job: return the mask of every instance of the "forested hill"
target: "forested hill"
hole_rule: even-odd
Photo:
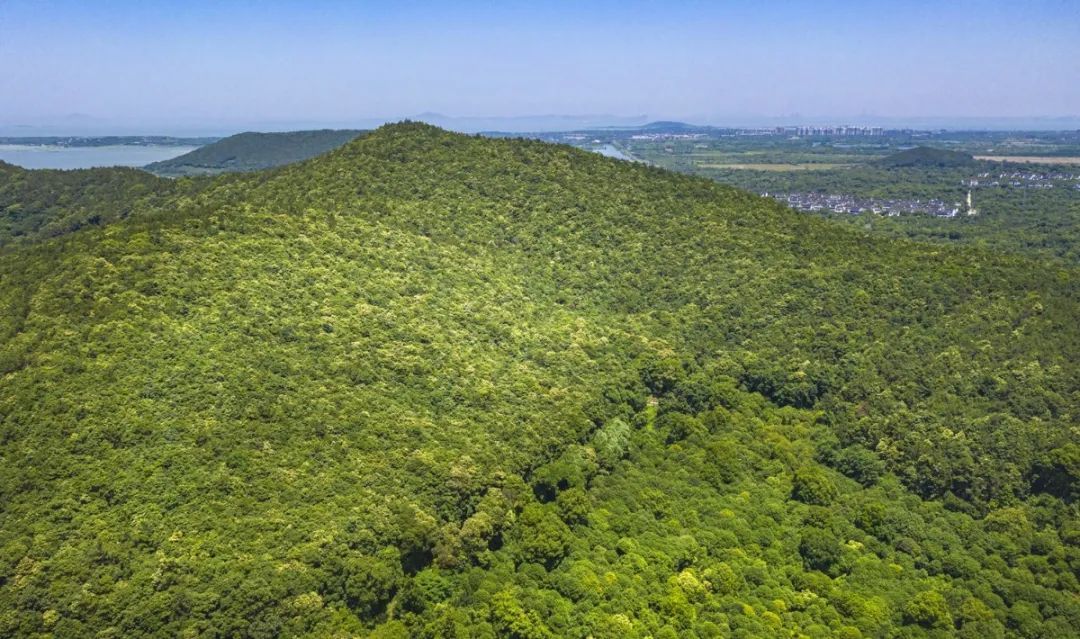
[[[146,166],[146,170],[159,175],[170,177],[190,175],[211,175],[226,172],[252,171],[275,167],[308,159],[339,147],[362,134],[361,130],[313,130],[306,131],[263,133],[247,132],[228,137],[172,159],[156,162]]]
[[[0,249],[7,245],[62,235],[87,226],[99,225],[125,217],[135,210],[144,212],[169,199],[181,190],[190,188],[191,184],[173,183],[136,169],[124,168],[101,168],[66,171],[60,170],[28,170],[0,161]]]
[[[381,128],[321,157],[271,171],[219,178],[142,205],[120,220],[0,253],[0,406],[0,636],[309,636],[460,637],[1066,636],[1079,625],[1080,526],[1077,519],[1080,290],[1076,272],[1014,257],[861,237],[750,194],[702,180],[537,141],[473,138],[407,122]]]

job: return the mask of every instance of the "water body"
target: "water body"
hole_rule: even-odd
[[[607,157],[623,160],[629,160],[633,159],[611,144],[606,144],[593,150],[596,152]]]
[[[127,145],[87,147],[35,146],[21,145],[0,145],[0,161],[31,169],[75,169],[116,166],[140,167],[153,162],[170,159],[191,151],[199,147],[185,146]]]

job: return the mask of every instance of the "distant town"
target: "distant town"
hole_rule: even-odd
[[[964,214],[973,215],[978,212],[970,206],[970,197],[967,203],[950,203],[934,198],[924,200],[916,198],[900,199],[890,199],[859,197],[841,194],[801,193],[774,193],[764,192],[760,195],[772,198],[800,211],[845,214],[873,213],[890,217],[918,214],[949,218]]]
[[[870,127],[843,125],[837,126],[781,126],[768,128],[748,129],[736,129],[736,135],[774,135],[807,137],[828,136],[851,137],[883,136],[889,133],[911,134],[911,130],[902,130],[888,131],[881,127]]]
[[[917,214],[946,218],[978,214],[971,201],[971,189],[1002,188],[1037,189],[1052,189],[1058,186],[1080,190],[1080,174],[1066,172],[1005,171],[1001,172],[983,172],[974,177],[961,180],[960,185],[969,189],[966,201],[950,203],[936,198],[910,198],[892,199],[861,197],[845,194],[831,194],[808,192],[782,193],[762,191],[761,195],[775,199],[801,211],[843,214],[873,213],[890,217]]]

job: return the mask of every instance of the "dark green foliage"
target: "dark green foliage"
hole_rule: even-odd
[[[100,226],[129,216],[134,212],[144,213],[175,205],[177,196],[192,189],[188,182],[171,182],[135,169],[123,168],[104,168],[81,170],[25,170],[0,161],[0,249],[7,245],[58,236],[84,228]]]
[[[884,472],[884,465],[879,457],[869,450],[859,445],[847,447],[837,453],[832,463],[839,471],[866,486],[874,485]]]
[[[1073,503],[1080,494],[1080,445],[1073,443],[1069,443],[1050,451],[1038,462],[1033,470],[1035,477],[1033,488],[1038,492],[1045,492]]]
[[[536,504],[530,504],[525,507],[513,529],[513,534],[511,538],[519,552],[519,562],[538,563],[550,568],[560,561],[568,549],[570,530],[552,509]]]
[[[406,123],[368,134],[324,156],[267,172],[174,182],[152,179],[148,200],[111,195],[119,205],[109,222],[0,253],[0,636],[351,636],[640,636],[886,636],[924,632],[921,612],[902,631],[907,607],[921,591],[941,592],[954,626],[1048,634],[1077,625],[1076,431],[1078,408],[1077,273],[1016,257],[867,238],[714,183],[537,142],[473,138]],[[16,174],[0,183],[21,201],[47,200],[52,189],[84,192],[65,173]]]
[[[877,161],[878,165],[889,168],[916,167],[947,167],[974,166],[978,164],[970,154],[931,147],[920,146],[890,155]]]
[[[840,560],[842,554],[839,540],[831,532],[818,528],[810,527],[802,530],[799,552],[807,568],[811,570],[827,571]]]
[[[144,169],[155,174],[168,177],[175,177],[191,175],[211,175],[220,173],[253,171],[280,166],[308,159],[340,147],[365,132],[358,130],[314,130],[306,131],[265,133],[249,132],[237,134],[206,145],[180,156],[148,165]]]
[[[374,557],[348,557],[344,563],[344,592],[347,605],[365,617],[373,617],[382,612],[396,591],[402,578],[401,557],[395,548],[387,548]]]
[[[667,439],[669,443],[684,440],[692,436],[701,434],[704,430],[704,426],[699,419],[693,416],[677,412],[665,413],[661,418],[657,420],[657,427],[666,434]]]

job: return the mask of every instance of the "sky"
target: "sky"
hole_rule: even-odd
[[[309,125],[353,126],[438,112],[467,122],[563,114],[613,122],[674,119],[704,124],[941,121],[1028,121],[1034,118],[1080,118],[1080,0],[891,0],[592,2],[412,2],[254,1],[0,0],[0,131],[20,126],[133,129],[161,132]],[[536,126],[536,117],[518,123]]]

